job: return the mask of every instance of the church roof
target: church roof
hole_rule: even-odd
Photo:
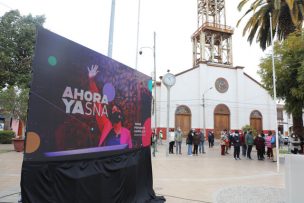
[[[262,84],[250,76],[246,73],[244,72],[243,74],[250,79],[263,88],[266,89]]]

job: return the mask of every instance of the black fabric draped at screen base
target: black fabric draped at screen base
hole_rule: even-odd
[[[82,160],[66,161],[38,162],[25,161],[22,166],[21,189],[23,203],[76,203],[94,203],[129,202],[133,203],[156,202],[163,202],[166,200],[162,197],[157,197],[154,192],[153,185],[151,159],[150,147],[133,150],[123,154],[100,158]]]

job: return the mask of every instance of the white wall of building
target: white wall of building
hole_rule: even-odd
[[[237,98],[236,83],[237,83],[236,76],[236,71],[229,68],[218,67],[214,66],[210,66],[203,64],[200,66],[202,74],[201,76],[202,80],[206,80],[205,85],[202,89],[203,89],[202,93],[203,95],[203,91],[211,87],[214,87],[205,94],[206,106],[206,115],[209,115],[206,118],[206,128],[214,129],[214,110],[217,105],[221,104],[225,104],[229,108],[230,112],[230,128],[235,130],[238,113],[236,111]],[[215,81],[219,78],[224,78],[228,81],[229,87],[225,93],[221,93],[216,90],[215,85]]]
[[[244,112],[241,115],[245,116],[241,119],[245,121],[250,119],[249,118],[250,114],[253,110],[257,110],[262,113],[263,119],[263,129],[266,130],[274,130],[276,129],[275,125],[276,117],[276,105],[274,101],[268,93],[267,90],[262,87],[254,81],[247,76],[244,75],[244,77],[249,78],[244,81],[244,86],[245,88],[243,93],[244,97],[244,102],[243,100],[242,108]]]
[[[213,66],[205,64],[201,64],[199,67],[191,69],[176,75],[176,84],[171,89],[170,122],[169,128],[175,128],[175,114],[176,108],[180,105],[185,105],[189,107],[192,115],[191,122],[191,128],[203,128],[203,117],[202,96],[205,91],[205,104],[206,126],[207,129],[214,129],[214,109],[219,104],[224,104],[230,109],[230,129],[240,129],[245,125],[250,123],[250,115],[252,111],[257,110],[263,115],[263,129],[268,130],[274,130],[276,116],[275,111],[275,103],[266,90],[258,83],[244,73],[242,67],[236,67]],[[166,127],[167,116],[167,88],[162,84],[157,88],[158,126],[161,127]],[[215,83],[216,79],[221,77],[224,78],[228,81],[229,85],[228,91],[223,93],[218,92],[215,87]],[[213,89],[209,90],[210,86]]]
[[[171,94],[170,114],[170,127],[174,127],[175,123],[175,114],[176,108],[180,105],[185,105],[189,107],[191,111],[192,117],[192,126],[198,125],[199,119],[199,110],[201,102],[200,103],[201,98],[199,98],[199,89],[197,88],[199,85],[199,69],[194,69],[191,71],[187,72],[187,74],[183,74],[176,77],[176,83],[170,90]],[[161,100],[157,102],[160,103],[160,127],[166,127],[167,117],[167,88],[162,84],[160,89],[161,95],[159,98]],[[188,88],[193,87],[190,89]]]

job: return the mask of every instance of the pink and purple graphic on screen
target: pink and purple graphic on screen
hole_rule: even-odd
[[[103,94],[107,96],[108,102],[110,102],[114,100],[115,96],[115,90],[114,86],[110,83],[106,83],[103,88]]]

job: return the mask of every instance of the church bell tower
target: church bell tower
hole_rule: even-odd
[[[193,66],[197,66],[201,63],[208,63],[231,65],[232,67],[232,39],[233,29],[226,25],[226,17],[225,0],[197,0],[197,22],[198,28],[192,36],[193,52]]]

